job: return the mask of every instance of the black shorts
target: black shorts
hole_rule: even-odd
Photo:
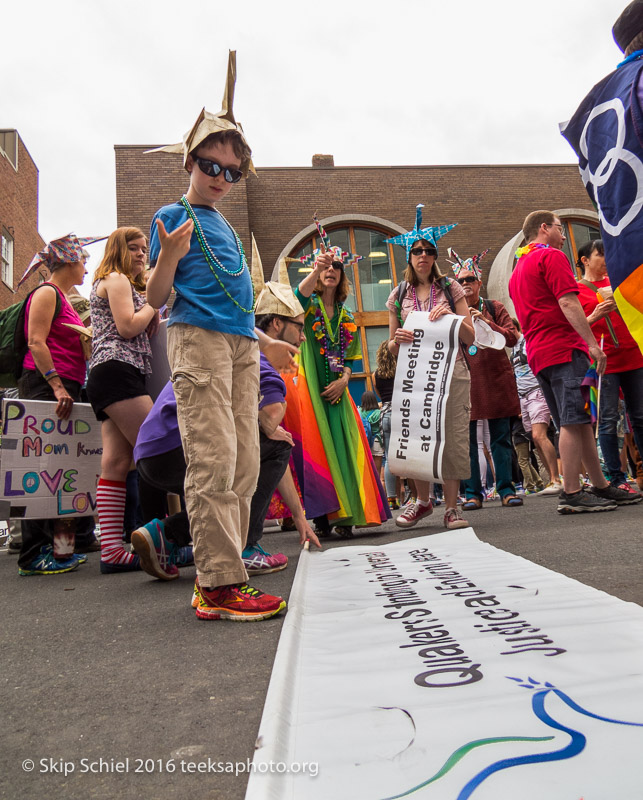
[[[97,365],[90,370],[86,389],[89,401],[98,420],[103,422],[109,418],[104,409],[116,402],[150,394],[148,393],[145,382],[145,376],[135,367],[119,360],[111,360]]]
[[[590,416],[585,409],[585,400],[581,391],[581,384],[591,364],[587,353],[574,348],[570,361],[545,367],[536,376],[558,431],[563,426],[582,424],[591,424]]]

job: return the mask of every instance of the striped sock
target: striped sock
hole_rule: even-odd
[[[96,502],[101,532],[101,562],[123,565],[131,563],[135,557],[124,550],[122,536],[126,497],[126,483],[122,481],[114,481],[100,478],[98,482],[96,493]]]

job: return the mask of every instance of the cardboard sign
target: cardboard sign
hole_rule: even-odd
[[[392,401],[391,432],[388,456],[390,469],[393,474],[414,479],[442,482],[442,462],[445,444],[445,414],[450,384],[459,347],[458,333],[463,317],[448,314],[430,323],[427,312],[411,312],[405,321],[404,329],[413,331],[414,337],[412,344],[400,346]]]
[[[96,512],[96,484],[99,476],[102,448],[100,424],[89,404],[74,403],[70,419],[62,420],[55,415],[56,402],[14,399],[4,399],[2,405],[2,433],[0,471],[1,500],[11,503],[11,517],[45,519],[57,517],[88,516]]]

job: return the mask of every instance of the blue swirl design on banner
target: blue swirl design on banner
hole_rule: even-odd
[[[554,719],[545,709],[545,698],[552,692],[569,707],[580,714],[601,721],[626,726],[643,727],[643,723],[624,721],[595,714],[585,709],[566,694],[548,682],[540,683],[529,677],[527,681],[517,678],[507,676],[509,680],[516,681],[521,687],[536,690],[532,697],[532,709],[537,718],[552,729],[566,733],[571,737],[571,741],[565,746],[557,750],[502,759],[491,764],[479,772],[465,785],[457,796],[457,800],[468,800],[484,780],[499,771],[528,764],[545,763],[569,759],[581,753],[585,746],[587,739],[581,732],[566,726]],[[433,776],[414,787],[400,794],[384,799],[393,800],[408,796],[436,781],[450,771],[471,750],[480,746],[513,741],[551,741],[555,736],[537,737],[519,737],[513,736],[477,740],[466,744],[456,750]]]

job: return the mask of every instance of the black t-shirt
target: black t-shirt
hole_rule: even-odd
[[[376,390],[382,402],[391,402],[393,393],[394,383],[395,378],[382,378],[376,372],[374,375],[374,381]]]

